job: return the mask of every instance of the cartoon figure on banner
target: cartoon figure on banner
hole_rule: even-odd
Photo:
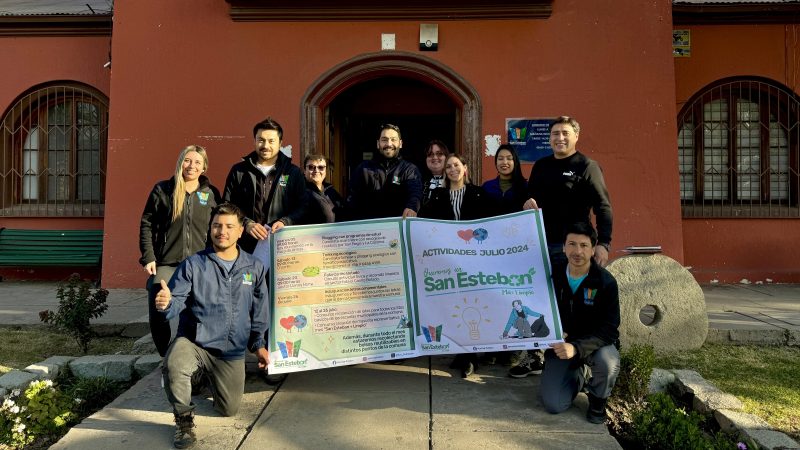
[[[502,336],[504,338],[508,338],[510,329],[513,327],[517,329],[517,335],[512,337],[520,338],[543,337],[550,335],[550,331],[545,322],[543,315],[522,304],[521,300],[517,299],[512,301],[512,309],[504,330]],[[529,321],[529,317],[538,317],[531,324]]]
[[[295,316],[288,316],[280,319],[279,322],[281,326],[289,333],[291,333],[293,328],[297,328],[298,331],[303,329],[307,324],[307,318],[303,315],[299,315]]]

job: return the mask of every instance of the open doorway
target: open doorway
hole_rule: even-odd
[[[401,128],[403,143],[402,155],[425,171],[424,156],[425,145],[432,139],[440,139],[467,158],[471,177],[480,175],[483,156],[483,139],[481,135],[481,103],[477,92],[469,82],[455,71],[430,57],[410,52],[394,51],[363,54],[343,62],[320,76],[307,90],[301,103],[301,159],[309,153],[320,153],[331,159],[333,170],[329,170],[329,181],[345,196],[350,171],[367,157],[371,157],[376,146],[379,125],[386,122],[393,123]]]
[[[329,156],[335,167],[331,182],[340,192],[345,193],[349,175],[363,160],[372,158],[381,124],[390,123],[400,127],[403,143],[401,154],[403,158],[415,164],[425,175],[425,151],[428,142],[434,139],[442,140],[453,150],[459,150],[456,143],[460,141],[460,131],[457,126],[458,106],[440,91],[420,81],[406,78],[388,76],[366,81],[353,86],[339,95],[328,107],[327,115],[330,121],[331,145]]]

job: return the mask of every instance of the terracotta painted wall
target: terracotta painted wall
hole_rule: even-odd
[[[0,37],[0,61],[4,61],[4,70],[0,71],[0,114],[4,114],[15,102],[18,97],[36,85],[49,82],[63,80],[78,81],[89,85],[108,95],[110,84],[110,72],[102,67],[107,62],[111,37]],[[103,219],[25,218],[0,217],[0,227],[42,229],[102,229]]]
[[[141,0],[115,2],[111,108],[103,281],[106,287],[139,287],[146,279],[138,263],[138,218],[152,184],[169,176],[180,148],[189,143],[205,144],[210,152],[212,182],[221,187],[229,167],[252,148],[251,125],[269,114],[278,119],[286,129],[284,143],[299,149],[300,100],[305,92],[325,71],[358,55],[380,51],[380,33],[396,33],[397,50],[418,52],[419,22],[297,23],[234,23],[228,16],[228,3],[218,0]],[[683,261],[683,248],[678,199],[673,64],[671,53],[671,2],[557,0],[550,19],[510,21],[439,21],[439,52],[422,54],[450,67],[476,88],[482,102],[482,134],[503,134],[505,117],[552,117],[566,113],[578,118],[583,128],[578,148],[601,162],[607,178],[615,214],[614,249],[632,245],[662,245],[668,255]],[[484,180],[494,175],[492,158],[484,158]]]
[[[738,282],[742,279],[753,281],[800,282],[800,265],[797,261],[795,248],[800,239],[800,219],[692,219],[683,219],[685,265],[690,266],[698,281]],[[800,93],[800,25],[739,25],[735,26],[707,26],[675,27],[691,30],[692,53],[690,58],[675,58],[677,111],[695,94],[714,81],[731,76],[758,76],[772,79]]]

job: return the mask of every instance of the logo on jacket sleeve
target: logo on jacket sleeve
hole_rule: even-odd
[[[199,200],[200,204],[205,206],[208,204],[208,200],[210,196],[211,195],[207,192],[198,192],[200,191],[196,192],[196,193]]]
[[[282,187],[286,187],[288,183],[289,175],[281,175],[280,179],[279,180],[279,185]]]
[[[245,285],[252,285],[253,283],[253,274],[251,273],[247,272],[242,274],[243,279],[242,280],[242,284]]]
[[[399,185],[401,184],[401,181],[398,175],[394,175],[392,179],[392,184]]]
[[[597,292],[597,289],[588,288],[584,288],[584,304],[587,305],[591,306],[594,304],[594,300]]]

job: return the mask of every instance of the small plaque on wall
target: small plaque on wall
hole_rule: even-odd
[[[553,119],[519,118],[506,118],[507,142],[514,147],[522,162],[533,162],[545,156],[553,154],[549,142],[549,127]]]
[[[690,30],[673,30],[673,39],[672,43],[673,47],[673,57],[690,57],[691,55]]]

